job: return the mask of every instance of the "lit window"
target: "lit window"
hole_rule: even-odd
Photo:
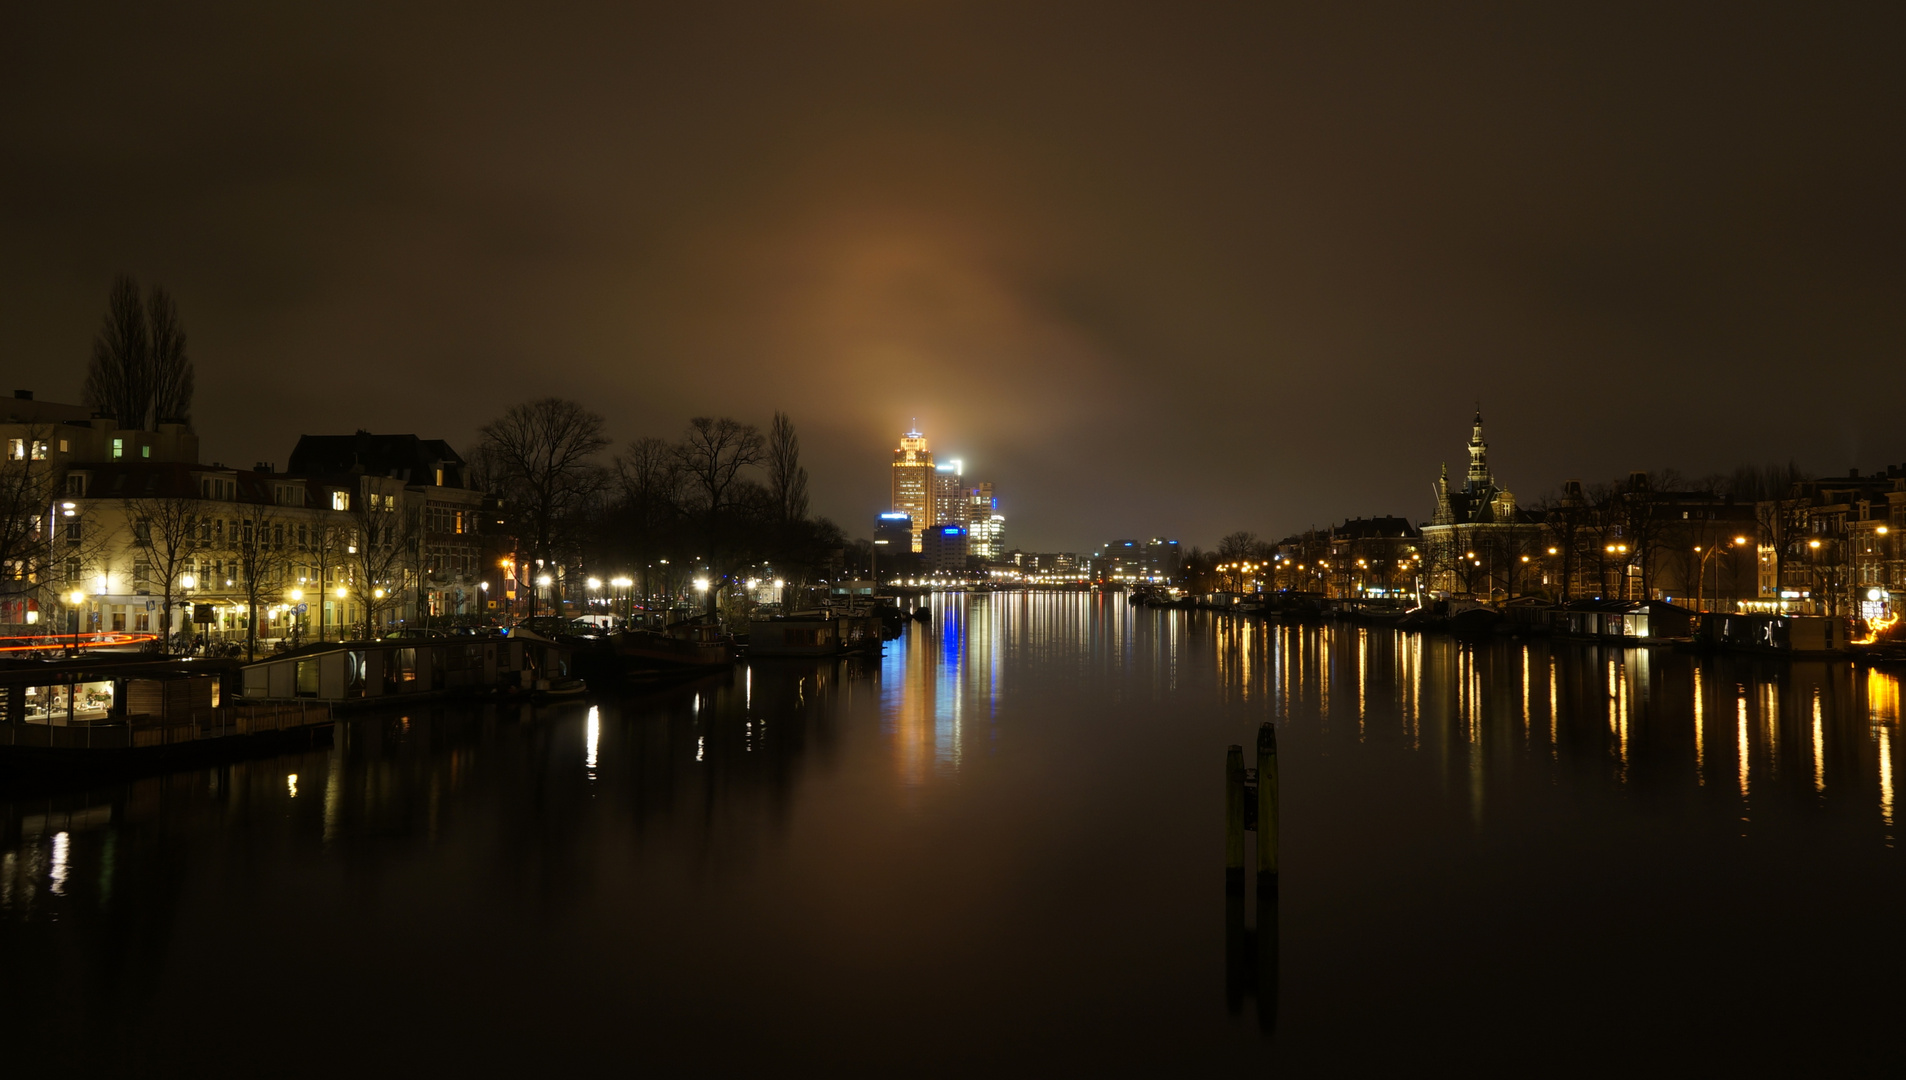
[[[121,438],[114,438],[112,442],[111,458],[116,460],[123,458],[124,446],[124,440]]]
[[[150,458],[150,445],[140,446],[141,458]]]
[[[339,491],[333,491],[331,501],[331,509],[339,511],[345,511],[349,510],[349,496],[347,492]]]

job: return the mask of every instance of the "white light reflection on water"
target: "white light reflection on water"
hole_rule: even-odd
[[[1890,739],[1890,730],[1886,725],[1878,728],[1880,799],[1880,807],[1883,824],[1890,830],[1893,825],[1893,803],[1894,799]],[[1893,838],[1889,834],[1888,841]]]
[[[70,839],[68,832],[62,831],[55,834],[52,840],[51,863],[49,874],[50,889],[54,896],[64,896],[69,872],[68,864]]]
[[[1697,662],[1693,668],[1693,711],[1695,766],[1697,786],[1705,786],[1705,770],[1704,766],[1705,734],[1704,727],[1705,697],[1702,668]]]
[[[1780,774],[1780,764],[1778,726],[1779,712],[1778,686],[1770,681],[1762,687],[1762,727],[1768,754],[1771,778],[1778,780]]]
[[[1819,688],[1815,687],[1812,696],[1812,740],[1814,771],[1814,784],[1816,792],[1823,792],[1825,784],[1824,737],[1822,704]]]
[[[590,778],[594,779],[595,772],[598,762],[598,757],[601,727],[598,707],[593,705],[588,708],[587,723],[585,765],[589,772]]]

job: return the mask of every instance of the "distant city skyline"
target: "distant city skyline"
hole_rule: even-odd
[[[1906,460],[1906,432],[1884,405],[1906,392],[1899,240],[1906,235],[1906,144],[1888,137],[1906,118],[1896,5],[1782,19],[1716,18],[1700,8],[1283,9],[1095,5],[1088,11],[949,5],[771,7],[738,21],[715,8],[616,5],[575,24],[439,22],[327,8],[322,33],[236,13],[183,23],[155,10],[102,21],[71,7],[36,8],[0,78],[10,103],[0,206],[0,349],[17,386],[71,402],[114,273],[165,286],[188,328],[209,457],[244,463],[275,452],[288,430],[418,430],[469,448],[484,421],[529,392],[590,402],[615,440],[677,435],[684,416],[794,417],[817,511],[862,534],[886,498],[870,452],[912,416],[1008,494],[1015,546],[1059,551],[1162,530],[1203,546],[1238,528],[1269,534],[1357,515],[1429,513],[1424,476],[1483,392],[1503,484],[1533,502],[1570,477],[1611,478],[1670,465],[1695,476],[1778,459],[1823,475]],[[351,71],[348,91],[310,73]]]

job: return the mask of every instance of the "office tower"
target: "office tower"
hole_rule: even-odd
[[[894,511],[879,514],[877,519],[873,537],[875,545],[884,546],[887,552],[906,550],[911,551],[914,534],[911,517],[906,512]]]
[[[968,523],[968,553],[980,557],[989,563],[997,561],[1005,549],[1004,538],[1004,517],[996,512],[980,516],[978,511],[974,511],[976,516]]]
[[[927,572],[956,574],[964,570],[968,548],[966,527],[956,524],[940,524],[927,529],[923,535],[922,566]]]
[[[906,513],[910,516],[911,551],[920,552],[922,532],[933,519],[936,474],[926,438],[916,429],[904,434],[894,454],[892,466],[892,511]]]
[[[933,491],[932,524],[966,524],[968,520],[967,489],[962,478],[963,465],[959,458],[936,464],[933,480]]]

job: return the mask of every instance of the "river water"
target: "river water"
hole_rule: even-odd
[[[1303,1073],[1373,1068],[1823,1070],[1898,1059],[1906,866],[1896,841],[1899,681],[1840,662],[1778,663],[1544,643],[1479,644],[1351,627],[1290,627],[1129,607],[1119,595],[948,595],[876,661],[758,661],[693,685],[537,709],[442,706],[351,720],[329,747],[73,790],[0,790],[0,958],[6,974],[5,1051],[15,1066],[203,1075],[639,1069],[720,1073],[780,1066],[862,1073],[1213,1071],[1266,1066]],[[1224,750],[1276,722],[1281,758],[1283,870],[1275,912],[1226,904],[1222,876]],[[1238,948],[1240,938],[1270,933],[1276,949]]]

